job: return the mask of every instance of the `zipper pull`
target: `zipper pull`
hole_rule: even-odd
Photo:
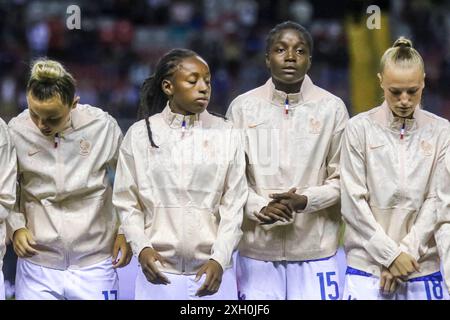
[[[289,102],[288,97],[286,97],[285,104],[285,114],[287,118],[289,115]]]
[[[54,137],[54,148],[56,149],[58,147],[59,133],[56,133]]]
[[[182,137],[184,136],[186,129],[186,122],[184,117],[183,116],[181,131],[182,129]]]
[[[406,120],[404,118],[403,122],[400,132],[400,140],[403,140],[405,132],[405,124]]]

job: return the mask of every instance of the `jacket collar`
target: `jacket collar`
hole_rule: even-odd
[[[305,75],[304,79],[301,86],[300,91],[296,93],[292,93],[288,94],[282,91],[276,89],[271,77],[266,83],[266,87],[267,85],[269,89],[269,99],[274,105],[279,106],[284,106],[287,97],[289,102],[289,107],[294,107],[305,102],[309,100],[311,92],[314,87],[314,85],[312,81],[308,75]]]
[[[70,127],[74,130],[76,130],[96,120],[95,116],[89,112],[80,108],[81,104],[78,104],[77,107],[72,110],[70,114]],[[68,129],[64,130],[65,131]]]
[[[183,119],[185,122],[185,128],[190,128],[197,124],[199,122],[200,114],[186,115],[186,116],[181,114],[175,113],[172,112],[169,105],[168,101],[166,105],[162,112],[162,116],[165,121],[169,126],[170,127],[175,129],[182,128],[183,123]]]
[[[421,115],[420,106],[418,105],[415,110],[413,114],[411,119],[407,118],[401,118],[394,115],[388,105],[385,100],[381,106],[384,115],[385,125],[389,128],[395,130],[400,130],[405,123],[405,130],[410,131],[416,129],[420,121],[418,120],[422,118]]]

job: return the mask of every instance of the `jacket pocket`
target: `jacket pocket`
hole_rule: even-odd
[[[60,235],[62,222],[62,217],[56,205],[44,200],[41,202],[25,202],[25,213],[27,221],[27,227],[31,232],[34,239],[38,245],[46,245],[51,244],[60,239]]]

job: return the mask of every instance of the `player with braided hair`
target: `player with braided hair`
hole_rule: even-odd
[[[120,212],[124,231],[141,266],[136,279],[135,299],[189,299],[199,297],[206,299],[237,299],[236,279],[232,266],[232,253],[241,238],[242,208],[247,198],[247,190],[245,176],[245,159],[239,133],[234,131],[231,124],[224,119],[211,115],[206,109],[211,94],[210,73],[207,63],[193,51],[184,49],[174,49],[163,56],[157,64],[154,74],[145,80],[141,90],[140,121],[131,126],[121,146],[114,190],[113,202]]]

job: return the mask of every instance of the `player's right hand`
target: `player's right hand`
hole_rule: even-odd
[[[165,258],[160,255],[157,251],[149,247],[145,247],[140,253],[138,259],[141,266],[142,270],[148,281],[154,284],[161,284],[166,285],[170,283],[169,279],[161,272],[160,272],[155,263],[158,260],[164,267],[166,260],[165,262]]]
[[[288,222],[293,218],[293,214],[290,208],[285,204],[280,203],[278,200],[273,200],[265,207],[263,207],[259,213],[255,213],[255,217],[259,220],[261,224],[271,224],[280,221]]]
[[[23,258],[28,258],[38,254],[38,251],[33,248],[32,246],[36,245],[36,242],[34,241],[32,236],[28,229],[22,228],[15,231],[13,235],[13,246],[14,250],[18,257]]]
[[[395,277],[406,277],[410,274],[416,271],[420,271],[418,262],[410,255],[404,252],[402,252],[393,262],[388,268],[390,273]]]

